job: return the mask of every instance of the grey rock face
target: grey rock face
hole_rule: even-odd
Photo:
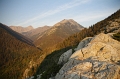
[[[68,60],[72,54],[72,49],[69,50],[61,55],[59,59],[58,64],[65,64]]]
[[[79,43],[79,44],[76,50],[78,50],[86,46],[87,46],[87,44],[91,41],[92,37],[88,37],[84,39]]]
[[[55,79],[116,79],[120,77],[119,70],[120,70],[120,66],[114,64],[109,62],[103,61],[99,61],[97,58],[92,57],[79,61],[75,59],[73,59],[64,65],[57,75],[56,75]],[[64,73],[59,73],[62,72]]]
[[[73,55],[69,58],[81,59],[80,60],[88,58],[92,56],[95,56],[99,58],[99,60],[104,61],[111,61],[118,62],[116,61],[120,60],[120,42],[117,41],[113,39],[108,35],[102,33],[98,35],[93,38],[92,39],[90,43],[89,42],[88,46],[81,49],[72,54]]]
[[[72,54],[72,55],[69,59],[69,61],[65,64],[64,65],[60,70],[55,77],[55,79],[119,79],[120,77],[120,42],[117,41],[111,38],[112,37],[108,35],[110,34],[104,34],[102,33],[98,35],[93,38],[92,39],[87,45],[88,46],[83,46],[83,49],[82,46],[79,50]]]

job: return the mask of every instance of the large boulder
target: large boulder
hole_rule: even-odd
[[[99,58],[99,60],[106,61],[104,60],[108,61],[112,61],[116,62],[120,60],[120,42],[116,41],[117,40],[112,39],[112,37],[106,34],[101,33],[101,34],[98,35],[93,38],[92,39],[90,43],[89,42],[88,46],[79,50],[74,53],[73,54],[70,58],[80,59],[80,60],[88,58],[92,56],[95,56]]]
[[[61,55],[59,59],[58,64],[65,64],[68,60],[72,54],[72,49],[71,49],[67,51]]]
[[[69,59],[69,61],[65,64],[64,65],[60,70],[55,77],[55,79],[119,79],[120,77],[120,42],[117,41],[113,39],[112,38],[109,34],[104,34],[102,33],[92,38],[92,40],[86,45],[88,46],[85,46],[74,53],[72,55]]]
[[[69,61],[67,61],[69,62],[65,64],[56,76],[55,79],[119,79],[120,77],[120,72],[119,74],[120,70],[120,66],[117,65],[110,62],[103,61],[99,61],[97,58],[91,57],[86,59],[80,61],[80,60],[73,59]]]
[[[87,46],[87,44],[91,41],[92,37],[87,37],[81,41],[78,45],[76,49],[77,50],[78,50],[86,46]]]

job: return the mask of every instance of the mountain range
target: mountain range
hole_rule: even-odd
[[[39,44],[43,43],[41,42],[46,43],[49,39],[50,41],[54,41],[57,39],[50,40],[49,38],[48,40],[46,35],[50,34],[51,37],[54,38],[56,38],[53,36],[57,36],[61,35],[59,33],[61,32],[63,35],[60,36],[62,39],[62,36],[64,36],[63,39],[61,40],[65,39],[66,36],[71,35],[76,32],[80,31],[80,28],[75,26],[72,26],[75,30],[70,29],[66,27],[64,26],[66,25],[60,26],[62,27],[58,26],[57,27],[55,26],[51,27],[51,28],[48,26],[41,27],[34,29],[30,26],[26,28],[20,27],[10,26],[10,27],[7,26],[1,23],[0,24],[0,37],[1,35],[0,43],[1,47],[2,47],[0,51],[0,60],[1,58],[0,67],[1,71],[0,74],[1,74],[0,78],[7,79],[11,79],[16,78],[14,79],[28,78],[29,76],[27,75],[34,75],[32,74],[36,72],[35,71],[37,67],[43,59],[38,58],[40,57],[39,55],[41,54],[42,57],[42,54],[44,59],[45,56],[43,50],[42,52],[40,47],[38,48],[30,38],[37,36],[33,39],[38,38],[35,40],[39,40],[39,39],[41,35],[45,36],[44,41],[40,42]],[[55,28],[56,28],[56,32],[51,34],[50,33]],[[63,32],[64,34],[66,29],[67,30],[66,33],[66,34],[68,35],[64,35]],[[30,64],[32,63],[32,66],[27,65]],[[46,45],[47,49],[49,46]],[[34,62],[35,64],[34,66],[33,64]],[[32,72],[28,72],[31,71],[31,69],[32,71]],[[58,30],[61,29],[61,31]],[[67,33],[71,33],[69,34],[67,34]],[[9,67],[10,69],[7,68]],[[32,70],[33,69],[34,67],[34,70]],[[17,71],[19,72],[14,72]],[[27,68],[28,66],[29,68]],[[20,28],[20,31],[19,29]],[[70,32],[67,32],[68,31]],[[18,77],[19,75],[19,78]]]
[[[61,21],[52,26],[48,26],[38,27],[38,28],[29,30],[29,29],[30,29],[29,27],[23,28],[25,27],[14,27],[14,28],[10,26],[10,28],[14,30],[15,31],[19,32],[20,31],[21,34],[29,38],[34,41],[34,44],[39,48],[44,49],[50,47],[51,45],[55,45],[60,42],[61,42],[66,38],[71,35],[76,33],[83,29],[84,27],[79,24],[73,20],[71,19],[65,19]],[[19,28],[22,28],[22,31],[21,29],[19,30]],[[25,33],[25,30],[28,30],[30,31],[26,31]]]
[[[42,26],[44,27],[39,27],[35,29],[29,30],[31,31],[23,32],[22,33],[23,35],[33,40],[33,41],[38,38],[39,35],[43,32],[51,28],[49,27],[51,26]]]
[[[26,32],[27,32],[33,29],[33,27],[31,26],[26,27],[16,26],[10,26],[11,29],[19,33]]]
[[[56,24],[46,31],[40,35],[39,36],[34,42],[34,44],[38,47],[42,49],[45,49],[47,47],[51,47],[52,44],[52,46],[57,44],[58,44],[58,43],[63,41],[63,40],[69,36],[78,32],[84,28],[84,27],[78,24],[78,23],[71,19],[67,20],[65,19],[61,21]]]
[[[117,52],[120,48],[119,49],[120,31],[120,10],[119,10],[113,14],[105,19],[93,25],[88,28],[85,28],[81,25],[76,22],[72,19],[65,19],[59,22],[52,26],[49,26],[39,27],[35,29],[31,26],[25,28],[20,26],[8,26],[1,23],[0,24],[0,43],[1,47],[0,52],[0,78],[3,79],[27,79],[25,78],[34,79],[50,79],[48,78],[55,79],[53,78],[58,79],[81,78],[97,78],[97,79],[101,78],[97,72],[92,76],[88,75],[89,73],[93,74],[94,69],[88,73],[85,70],[85,68],[88,72],[89,70],[90,69],[96,65],[93,57],[90,57],[94,54],[95,57],[99,57],[96,61],[98,62],[95,62],[101,65],[101,66],[112,67],[113,70],[110,70],[112,74],[110,78],[110,72],[106,71],[104,72],[108,74],[108,76],[103,79],[114,78],[112,79],[119,78],[120,74],[118,73],[120,71],[119,68],[119,52]],[[102,61],[102,58],[103,54],[99,55],[101,56],[96,55],[96,51],[98,52],[105,53],[104,51],[107,51],[107,54],[104,54],[105,56],[104,57]],[[109,51],[113,51],[118,54],[109,53]],[[82,70],[78,72],[82,74],[81,75],[77,73],[78,69]],[[114,55],[113,60],[109,57],[113,55]],[[112,45],[114,50],[109,49]],[[99,71],[100,66],[95,66],[98,68],[98,73]],[[82,68],[74,69],[77,67],[84,67]],[[107,70],[105,69],[107,68],[100,68],[103,70]],[[115,74],[113,71],[116,70],[117,71]],[[88,69],[86,69],[88,66],[91,67]],[[110,67],[106,69],[111,69]],[[109,59],[112,61],[108,61]],[[116,43],[113,45],[111,44]],[[90,64],[93,63],[92,65]],[[116,76],[113,75],[118,75]]]

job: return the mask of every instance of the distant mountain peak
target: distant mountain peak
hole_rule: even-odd
[[[38,27],[27,32],[23,32],[22,34],[31,39],[34,40],[42,33],[50,28],[50,26],[44,25],[46,26]]]
[[[72,19],[63,19],[63,20],[57,23],[57,25],[59,24],[68,23],[76,22]],[[55,25],[56,25],[56,24],[55,23]]]
[[[84,27],[79,24],[73,20],[71,19],[65,19],[57,23],[49,29],[42,34],[40,34],[38,38],[37,37],[37,41],[36,39],[34,43],[36,44],[37,47],[39,47],[43,49],[47,47],[45,46],[51,47],[51,45],[55,45],[59,42],[60,42],[69,36],[82,30]]]
[[[25,28],[28,28],[35,29],[30,25],[27,27]]]
[[[27,27],[24,28],[29,31],[34,29],[31,25]]]
[[[84,28],[84,27],[72,19],[63,19],[63,20],[55,24],[54,27],[62,26],[66,26],[79,27],[77,28],[81,27],[79,28]]]
[[[72,19],[65,19],[60,22],[76,22]]]
[[[10,26],[11,29],[15,31],[20,33],[29,31],[35,29],[31,26],[26,27],[18,26]]]
[[[46,26],[42,26],[45,27],[51,27],[47,25],[44,25]]]

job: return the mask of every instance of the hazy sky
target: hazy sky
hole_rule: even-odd
[[[83,26],[87,27],[101,20],[102,20],[108,16],[115,12],[119,9],[120,9],[120,0],[0,0],[0,22],[9,26],[12,25],[18,26],[23,26],[25,27],[31,25],[34,27],[38,27],[46,25],[50,25],[49,26],[53,25],[58,22],[64,19],[73,19]]]

